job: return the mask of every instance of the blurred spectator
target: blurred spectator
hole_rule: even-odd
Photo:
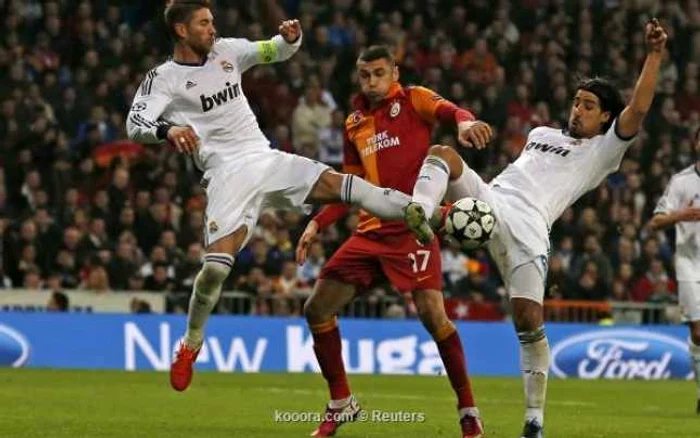
[[[105,292],[150,289],[188,293],[202,260],[205,198],[196,167],[167,146],[146,148],[124,142],[124,117],[145,73],[168,55],[169,43],[160,28],[160,4],[146,2],[136,13],[129,2],[102,4],[82,2],[76,7],[53,1],[32,3],[17,14],[18,2],[0,2],[7,27],[6,37],[0,44],[0,146],[4,152],[0,162],[0,287],[86,289]],[[642,30],[634,27],[648,19],[647,10],[629,2],[586,2],[587,8],[573,8],[566,2],[478,2],[465,6],[458,2],[327,2],[297,1],[306,36],[300,52],[287,63],[254,67],[242,77],[244,90],[273,147],[318,159],[339,168],[342,162],[344,121],[357,86],[354,63],[361,48],[385,42],[394,48],[402,83],[429,86],[460,105],[467,107],[496,128],[496,140],[483,152],[459,149],[468,163],[488,181],[520,153],[530,128],[541,125],[566,128],[572,92],[580,75],[607,75],[615,79],[627,97],[645,51]],[[653,109],[618,170],[561,217],[550,232],[552,253],[547,281],[548,298],[673,301],[675,290],[671,239],[665,233],[649,236],[640,230],[671,175],[691,163],[692,134],[700,125],[700,35],[696,30],[697,2],[660,2],[660,16],[671,36]],[[292,275],[295,243],[306,222],[296,213],[265,212],[248,245],[239,255],[227,287],[245,292],[252,299],[314,283],[326,259],[353,230],[358,218],[354,211],[331,228],[311,248],[308,261]],[[442,250],[446,289],[474,300],[499,300],[500,276],[488,256],[466,255],[448,246]],[[276,31],[257,21],[257,2],[219,1],[215,11],[222,35],[256,39]],[[278,308],[262,301],[244,311],[300,313],[300,307],[290,303]],[[455,144],[453,131],[437,130],[433,142]],[[378,300],[379,292],[363,291]]]
[[[441,252],[442,260],[442,270],[446,289],[452,291],[462,279],[464,279],[469,276],[468,265],[469,259],[460,249],[458,244],[454,242],[449,242]]]
[[[150,305],[147,301],[136,298],[133,298],[130,302],[131,313],[138,314],[147,314],[152,312]]]
[[[318,83],[310,83],[306,88],[302,99],[293,114],[293,126],[292,131],[295,150],[301,154],[311,158],[316,158],[318,155],[318,141],[320,130],[331,127],[331,108],[322,100],[321,89]]]
[[[67,312],[69,309],[69,300],[68,296],[64,293],[60,291],[54,291],[51,296],[47,304],[47,311],[52,312]]]
[[[323,245],[318,241],[311,244],[308,254],[307,259],[303,265],[298,268],[298,278],[307,284],[312,285],[316,280],[320,274],[320,272],[326,260]]]

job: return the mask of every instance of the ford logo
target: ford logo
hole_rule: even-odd
[[[0,324],[0,366],[21,367],[26,363],[29,357],[29,344],[22,334],[7,326]]]
[[[678,378],[687,379],[692,375],[686,344],[677,338],[642,330],[618,329],[620,330],[601,330],[572,336],[557,343],[552,350],[552,373],[558,377],[577,377],[585,379],[659,379]]]

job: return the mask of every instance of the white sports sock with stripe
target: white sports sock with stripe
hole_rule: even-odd
[[[423,208],[426,218],[431,218],[436,207],[439,206],[444,197],[447,190],[449,179],[449,167],[446,161],[439,157],[430,155],[425,158],[418,177],[414,187],[412,200],[417,203]]]
[[[371,214],[381,219],[392,220],[402,220],[404,215],[403,210],[409,203],[410,197],[406,194],[394,189],[382,188],[374,185],[354,175],[348,174],[344,176],[341,188],[341,193],[340,197],[342,202],[359,206]]]
[[[205,255],[203,265],[195,280],[189,305],[187,330],[185,336],[185,343],[189,348],[196,349],[202,345],[205,326],[209,316],[220,297],[223,283],[229,274],[234,262],[234,257],[229,254],[221,253],[211,253]]]

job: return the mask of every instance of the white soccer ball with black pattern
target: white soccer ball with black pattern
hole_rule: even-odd
[[[490,240],[496,223],[496,219],[490,205],[483,201],[471,197],[467,197],[455,202],[449,212],[445,222],[445,229],[447,236],[455,240],[463,249],[472,250],[477,248],[485,244]]]

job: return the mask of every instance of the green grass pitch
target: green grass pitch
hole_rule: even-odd
[[[151,372],[64,371],[0,369],[0,437],[43,438],[114,437],[185,438],[208,437],[305,437],[314,429],[315,423],[285,421],[321,411],[327,398],[324,382],[319,374],[240,374],[198,373],[189,391],[178,394],[169,388],[167,374]],[[552,379],[550,384],[546,425],[547,438],[638,438],[649,437],[700,438],[700,416],[695,415],[694,385],[690,382],[588,381]],[[425,417],[423,422],[390,422],[366,421],[343,426],[337,436],[348,438],[371,437],[460,437],[452,393],[446,377],[384,376],[353,376],[349,381],[368,415],[393,415],[397,412],[415,413],[414,418]],[[517,438],[521,427],[523,398],[520,379],[479,378],[472,381],[490,438]],[[275,411],[288,415],[275,421]]]

